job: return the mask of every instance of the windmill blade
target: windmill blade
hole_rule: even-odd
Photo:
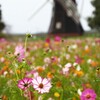
[[[28,19],[30,21],[41,9],[47,4],[49,0],[45,0],[47,1],[39,7]]]
[[[49,0],[50,4],[54,5],[54,1],[53,0]]]
[[[80,17],[82,17],[84,6],[85,2],[86,1],[82,0],[81,4],[80,13]]]
[[[72,2],[72,0],[55,0],[60,3],[65,10],[69,17],[72,17],[75,22],[78,23],[79,23],[79,17],[75,3]]]

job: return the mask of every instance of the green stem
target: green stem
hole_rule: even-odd
[[[19,88],[21,95],[22,97],[22,90],[20,89]]]
[[[63,99],[64,95],[63,97],[64,91],[64,87],[62,85],[62,91],[61,95],[60,100],[64,100]],[[56,78],[59,79],[60,82],[61,80],[56,74],[55,76]]]
[[[64,90],[63,89],[63,85],[62,87],[62,92],[60,100],[63,100],[63,94]]]
[[[16,69],[14,69],[15,71],[16,76],[17,80],[19,80],[18,73],[17,75]]]
[[[26,35],[25,42],[25,56],[26,58],[26,54],[27,44],[28,37]]]
[[[14,67],[14,69],[17,80],[19,80],[19,77],[16,71],[16,70],[15,66],[16,68],[15,64],[15,60],[12,64]]]
[[[19,80],[19,77],[16,71],[15,64],[15,60],[12,64],[14,67],[14,69],[17,80]],[[22,90],[20,89],[19,88],[21,95],[22,97]]]

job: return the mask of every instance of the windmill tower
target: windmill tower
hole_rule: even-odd
[[[77,9],[77,5],[75,0],[54,0],[53,14],[52,16],[51,23],[49,29],[48,33],[49,32],[51,34],[57,34],[55,33],[60,34],[64,34],[62,33],[67,34],[81,34],[83,33],[83,29],[80,23],[79,16]]]
[[[5,27],[5,25],[2,21],[2,15],[1,4],[0,7],[0,33]]]

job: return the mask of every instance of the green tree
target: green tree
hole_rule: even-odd
[[[95,9],[93,12],[93,17],[89,17],[88,20],[88,25],[93,29],[95,29],[100,30],[100,0],[92,0],[91,3]]]

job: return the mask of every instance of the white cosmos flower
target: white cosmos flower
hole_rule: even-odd
[[[67,60],[70,59],[70,54],[66,54],[65,56]]]
[[[50,82],[51,81],[46,78],[42,78],[39,76],[35,77],[32,81],[34,90],[35,89],[36,90],[40,93],[48,93],[50,89],[52,86]]]
[[[68,63],[64,66],[69,68],[73,65],[71,63]]]
[[[51,59],[49,57],[45,57],[47,58],[44,58],[44,62],[50,64],[51,63]]]
[[[4,56],[3,58],[2,56],[0,59],[1,62],[4,62],[5,60]]]
[[[82,94],[81,89],[78,89],[77,92],[80,96]]]
[[[79,64],[75,62],[73,64],[74,68],[75,67]]]
[[[92,61],[92,59],[88,59],[87,62],[89,65]]]
[[[77,49],[77,44],[73,44],[75,45],[72,45],[72,49]]]
[[[76,70],[78,71],[82,70],[81,69],[80,65],[77,65]]]
[[[63,69],[62,70],[63,74],[68,74],[68,72],[70,68],[72,65],[71,63],[67,63]]]

